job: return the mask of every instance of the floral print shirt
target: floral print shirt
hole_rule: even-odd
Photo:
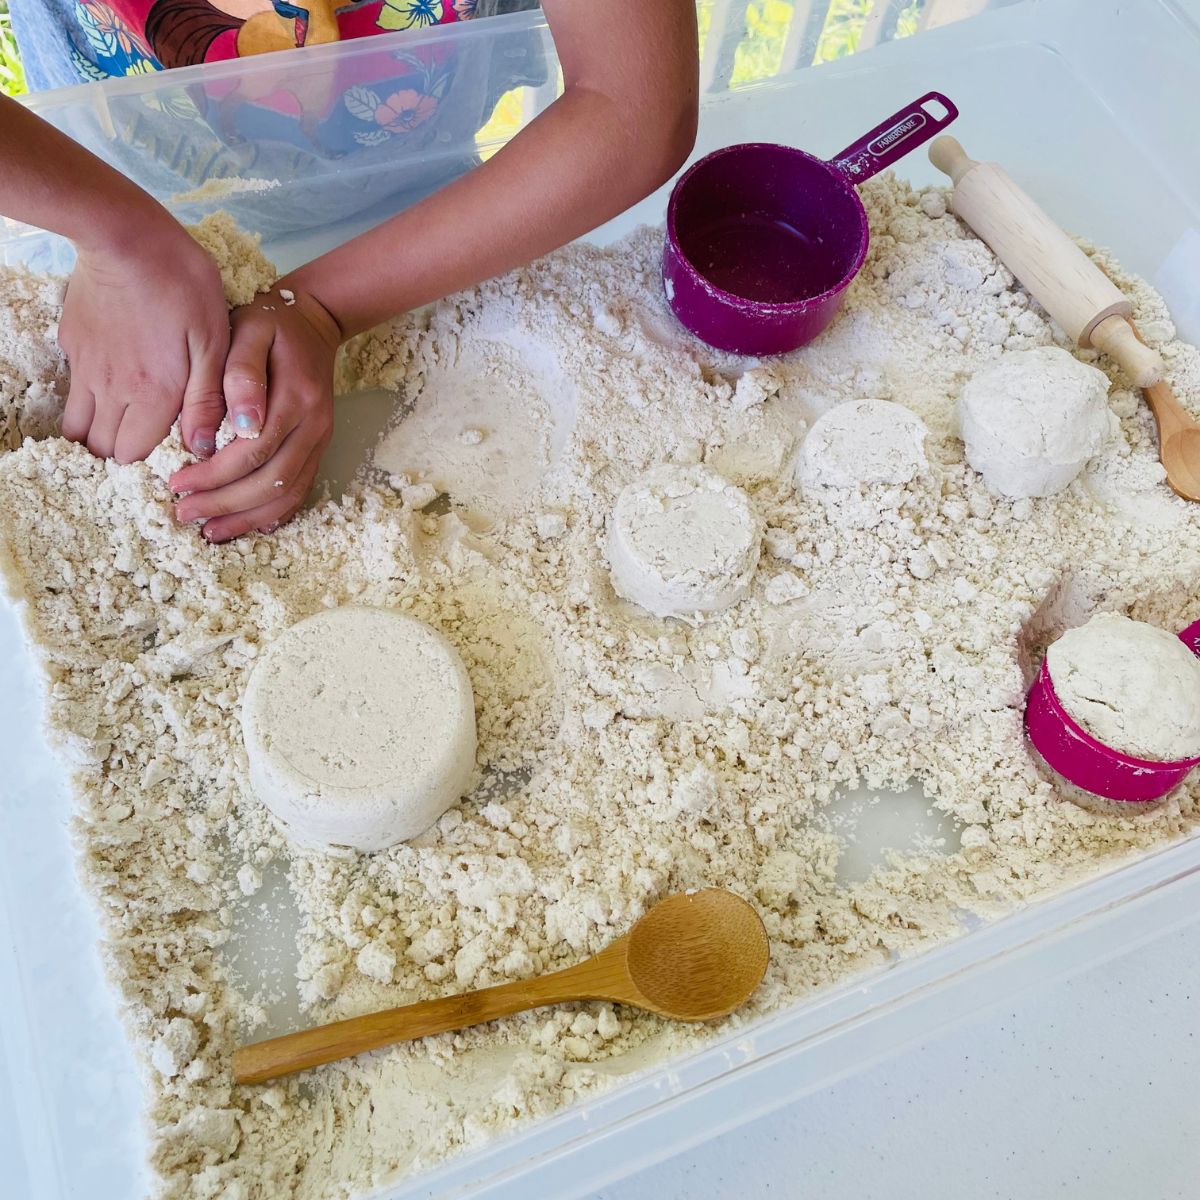
[[[481,0],[12,0],[13,18],[31,86],[35,90],[115,76],[143,74],[179,66],[243,57],[268,51],[420,28],[472,19],[479,14]]]

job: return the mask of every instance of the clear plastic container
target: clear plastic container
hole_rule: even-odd
[[[1200,159],[1193,152],[1192,116],[1200,106],[1200,5],[1193,0],[1024,0],[812,69],[788,69],[730,91],[726,84],[743,51],[717,22],[740,5],[713,2],[698,155],[736,140],[779,140],[827,155],[910,98],[935,87],[953,97],[963,114],[955,131],[973,156],[999,160],[1067,226],[1111,247],[1166,295],[1182,333],[1200,340]],[[802,1001],[687,1058],[653,1067],[597,1098],[386,1190],[389,1197],[584,1196],[622,1175],[842,1077],[1010,991],[1087,965],[1188,920],[1200,896],[1200,837],[1193,837],[993,922],[968,921],[959,939]],[[0,739],[5,767],[0,813],[0,1147],[7,1150],[5,1194],[40,1200],[69,1196],[116,1200],[142,1195],[139,1080],[98,966],[95,921],[76,883],[65,824],[70,805],[64,772],[39,735],[40,690],[11,607],[0,608]],[[178,206],[185,218],[221,206],[266,235],[266,251],[285,267],[331,245],[489,152],[553,98],[557,76],[552,44],[540,15],[528,14],[410,36],[396,47],[461,63],[441,102],[447,110],[426,143],[393,138],[342,153],[310,146],[302,172],[282,174],[264,137],[228,144],[211,127],[199,102],[226,89],[262,97],[265,85],[315,90],[375,73],[380,46],[357,44],[85,87],[39,97],[33,106],[119,164],[157,153],[149,184],[165,199],[218,175],[277,180],[278,186]],[[0,227],[0,260],[64,267],[70,256],[60,242],[29,231]],[[514,63],[532,82],[490,125],[492,95],[477,80]],[[595,235],[603,241],[664,214],[666,189]],[[810,57],[811,41],[799,36],[769,55],[774,68]],[[903,165],[915,183],[937,177],[922,155]],[[930,12],[979,8],[940,2]]]

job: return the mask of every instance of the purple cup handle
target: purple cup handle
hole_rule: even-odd
[[[950,125],[959,115],[957,107],[944,94],[934,91],[926,94],[891,116],[829,161],[852,184],[861,183],[895,163]],[[946,110],[940,118],[923,106],[932,101]]]
[[[1196,656],[1200,658],[1200,622],[1199,620],[1186,628],[1178,635]]]

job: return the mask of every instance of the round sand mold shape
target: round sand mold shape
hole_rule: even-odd
[[[1047,664],[1054,691],[1064,710],[1084,731],[1116,752],[1158,762],[1171,762],[1200,756],[1200,660],[1174,633],[1113,613],[1100,613],[1083,625],[1064,633],[1047,651]]]
[[[1089,460],[1106,447],[1115,435],[1119,424],[1107,403],[1109,380],[1100,370],[1081,362],[1059,347],[1048,346],[1006,354],[999,362],[973,377],[963,389],[959,402],[959,419],[968,463],[981,474],[990,489],[1009,498],[1045,497],[1061,491],[1076,477]]]
[[[877,399],[863,399],[841,404],[822,415],[814,424],[803,442],[796,468],[796,484],[801,487],[823,486],[852,489],[860,484],[905,484],[926,471],[928,464],[924,448],[927,429],[918,417],[902,405]]]
[[[380,609],[345,607],[319,613],[292,626],[265,651],[251,674],[243,704],[242,721],[252,789],[296,843],[311,846],[343,846],[362,851],[380,850],[420,834],[464,793],[473,773],[476,749],[474,702],[469,676],[457,652],[441,634],[412,617]]]
[[[609,531],[608,552],[613,586],[619,595],[659,617],[692,617],[725,609],[747,596],[759,556],[763,527],[746,494],[707,466],[666,464],[655,468],[623,490],[617,500]]]

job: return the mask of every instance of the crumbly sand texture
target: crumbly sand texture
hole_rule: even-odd
[[[1033,762],[1022,735],[1023,692],[1050,641],[1097,610],[1119,611],[1173,630],[1200,616],[1200,517],[1165,487],[1151,418],[1124,378],[1111,376],[1119,434],[1065,491],[1046,499],[998,500],[964,460],[954,409],[965,382],[1009,352],[1066,341],[987,249],[945,210],[944,196],[883,176],[864,186],[872,249],[836,323],[808,349],[763,364],[710,352],[679,331],[660,295],[661,230],[644,229],[610,250],[577,245],[355,341],[339,365],[345,386],[391,386],[420,423],[401,474],[382,463],[353,494],[319,501],[285,529],[216,548],[173,520],[165,473],[181,456],[177,441],[146,464],[118,466],[47,435],[46,389],[61,391],[52,285],[10,272],[0,279],[0,429],[0,560],[46,682],[48,731],[72,764],[81,880],[101,913],[105,965],[146,1072],[148,1128],[157,1195],[175,1200],[327,1200],[373,1189],[852,976],[961,933],[963,911],[991,916],[1198,830],[1196,778],[1151,810],[1093,813],[1068,802]],[[409,612],[444,633],[465,661],[478,703],[478,788],[416,840],[367,857],[291,850],[250,791],[238,716],[248,676],[263,648],[301,617],[351,602]],[[292,977],[272,984],[238,964],[249,929],[291,948],[300,1021],[323,1021],[553,970],[603,948],[664,893],[708,885],[728,886],[758,906],[773,944],[767,979],[743,1011],[712,1028],[682,1027],[602,1003],[540,1011],[360,1057],[264,1088],[233,1085],[228,1056],[239,1042],[286,1030]],[[705,463],[747,492],[764,526],[764,554],[746,599],[697,626],[636,612],[613,596],[603,540],[620,489],[660,462]],[[833,405],[863,399],[892,400],[925,423],[928,467],[910,480],[796,492],[792,478],[804,430]],[[916,780],[959,833],[943,848],[891,856],[860,883],[838,877],[842,842],[824,815],[839,790],[858,784],[885,791]],[[1107,255],[1085,246],[1135,301],[1137,318],[1185,402],[1200,396],[1200,354],[1177,340],[1161,299]],[[242,235],[207,227],[234,299],[270,284],[273,274]],[[510,411],[535,465],[501,488]],[[466,507],[431,505],[441,484],[461,487]],[[465,374],[493,378],[504,396],[461,386]]]

